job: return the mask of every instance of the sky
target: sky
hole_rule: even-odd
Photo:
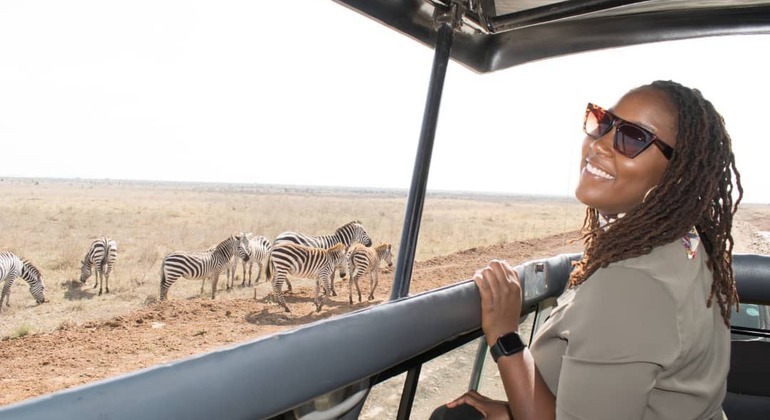
[[[41,0],[32,2],[0,2],[0,143],[3,149],[0,176],[195,181],[409,189],[433,60],[433,50],[333,1],[293,0],[291,8],[269,8],[256,1],[136,1],[126,2]],[[478,74],[453,61],[448,67],[428,184],[429,190],[470,191],[571,196],[577,182],[584,108],[588,101],[610,108],[626,90],[662,78],[699,88],[725,117],[748,202],[770,203],[770,177],[763,173],[770,148],[766,126],[770,84],[762,83],[769,71],[764,59],[770,35],[743,35],[738,39],[722,37],[632,47],[540,61],[489,74]]]

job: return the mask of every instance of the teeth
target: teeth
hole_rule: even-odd
[[[615,178],[606,172],[600,169],[593,166],[588,162],[586,162],[586,164],[585,169],[590,173],[599,177],[610,180],[614,180]]]

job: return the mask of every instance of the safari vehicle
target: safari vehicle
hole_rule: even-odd
[[[695,1],[529,0],[338,0],[338,3],[434,49],[435,54],[398,257],[390,302],[363,309],[229,348],[34,399],[0,409],[0,419],[102,419],[220,419],[353,419],[360,418],[368,398],[385,382],[396,380],[400,394],[390,400],[397,406],[395,418],[423,417],[413,413],[422,375],[428,365],[455,351],[468,351],[475,361],[452,367],[456,371],[463,370],[461,388],[477,388],[486,374],[487,350],[480,327],[480,308],[474,283],[460,279],[453,285],[410,297],[410,281],[447,65],[451,59],[479,73],[502,71],[532,61],[590,51],[641,44],[702,37],[770,33],[770,1],[734,0]],[[731,420],[770,419],[770,326],[767,307],[770,303],[770,255],[735,255],[734,268],[744,309],[733,324],[733,359],[724,408]],[[564,254],[516,266],[523,283],[524,311],[535,332],[566,284],[571,265],[579,254]],[[740,37],[735,37],[736,48],[740,48]]]

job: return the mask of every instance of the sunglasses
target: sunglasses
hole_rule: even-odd
[[[624,120],[596,105],[588,103],[585,116],[584,125],[584,133],[596,141],[615,127],[615,131],[613,147],[619,153],[629,158],[634,158],[645,150],[653,143],[669,161],[673,153],[673,148],[658,138],[655,134],[644,128],[636,124]]]

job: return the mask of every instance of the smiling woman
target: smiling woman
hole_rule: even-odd
[[[451,413],[471,406],[488,418],[541,419],[545,418],[646,418],[662,412],[675,418],[722,419],[730,357],[730,312],[739,303],[732,266],[732,219],[743,194],[728,135],[721,117],[700,92],[669,81],[659,81],[629,91],[618,101],[611,114],[589,104],[585,126],[587,136],[582,147],[582,169],[575,196],[588,207],[583,232],[586,247],[570,276],[570,285],[528,349],[522,345],[505,352],[506,339],[517,337],[522,309],[522,287],[515,270],[507,262],[495,260],[474,275],[481,297],[482,325],[488,346],[493,350],[506,392],[507,402],[491,400],[472,390],[448,404]],[[649,146],[665,138],[668,143],[659,148]]]
[[[677,124],[675,113],[670,100],[662,91],[648,87],[635,90],[624,96],[614,109],[615,113],[626,116],[624,120],[596,107],[587,111],[585,126],[587,136],[583,143],[580,175],[575,197],[585,204],[596,209],[606,217],[614,217],[637,206],[642,200],[660,181],[671,157],[662,152],[658,153],[658,148],[671,153],[676,143]],[[659,137],[670,139],[671,146],[662,141]],[[648,146],[661,143],[665,145],[652,148]],[[597,120],[592,124],[596,127],[591,130],[592,120]]]

